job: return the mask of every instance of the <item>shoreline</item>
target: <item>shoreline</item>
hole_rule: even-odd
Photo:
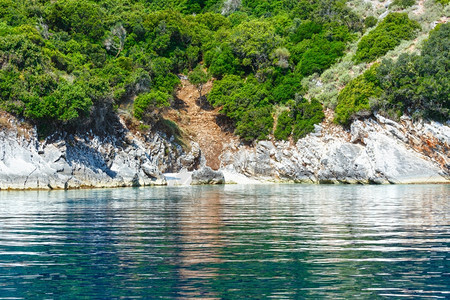
[[[224,171],[225,180],[225,184],[211,184],[191,185],[192,178],[187,179],[186,174],[191,176],[193,172],[167,173],[163,174],[165,179],[164,183],[158,184],[136,185],[129,184],[121,185],[105,185],[93,186],[85,185],[76,187],[62,188],[57,187],[53,188],[18,188],[12,187],[4,188],[0,188],[0,192],[31,191],[48,191],[46,192],[57,191],[86,190],[107,189],[133,188],[166,187],[181,187],[204,186],[237,185],[311,185],[365,185],[369,186],[396,185],[445,185],[450,184],[450,180],[447,180],[443,177],[438,180],[419,181],[414,180],[395,182],[377,183],[345,182],[320,182],[285,180],[277,180],[269,178],[259,179],[248,177],[242,174]],[[179,184],[177,181],[181,179],[184,183],[188,182],[190,184]]]

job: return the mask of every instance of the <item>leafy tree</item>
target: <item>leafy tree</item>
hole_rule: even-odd
[[[414,0],[394,0],[392,4],[396,6],[400,7],[404,9],[410,7],[414,5],[416,1]]]
[[[80,33],[94,39],[98,40],[103,36],[106,24],[101,21],[105,19],[105,12],[97,3],[86,0],[69,0],[65,1],[57,1],[48,6],[46,12],[46,19],[53,30],[62,30],[74,34],[78,34]]]
[[[300,96],[298,96],[292,108],[293,115],[295,119],[295,122],[293,128],[293,135],[294,141],[304,137],[309,133],[314,131],[314,124],[318,124],[322,122],[325,117],[322,105],[314,98],[310,101]]]
[[[239,67],[239,61],[235,57],[232,52],[230,48],[222,45],[214,48],[205,53],[205,63],[209,67],[208,71],[212,76],[220,78],[227,74],[236,74]]]
[[[450,33],[450,24],[442,24],[432,31],[428,40],[424,43],[421,55],[414,55],[402,54],[395,63],[391,60],[383,61],[377,72],[378,79],[383,92],[379,100],[373,104],[373,109],[378,109],[392,116],[399,115],[405,113],[417,118],[421,118],[434,119],[442,121],[448,120],[450,116],[450,102],[449,98],[450,92],[450,50],[448,37]]]
[[[229,100],[232,93],[239,89],[243,87],[244,84],[240,77],[236,75],[226,75],[223,79],[215,82],[212,89],[208,95],[208,100],[212,105],[216,107],[225,105]]]
[[[111,30],[111,31],[108,38],[104,41],[105,46],[108,51],[114,51],[115,55],[115,57],[118,57],[121,51],[123,50],[127,34],[126,30],[125,29],[122,25],[123,24],[116,24]]]
[[[365,18],[364,23],[365,27],[368,28],[374,27],[377,23],[378,21],[376,17],[372,16],[369,16]]]
[[[317,36],[312,42],[309,49],[304,52],[299,62],[297,67],[300,73],[305,76],[310,75],[317,72],[321,72],[328,68],[336,61],[338,57],[342,56],[345,49],[345,43],[338,41],[334,42],[330,42],[326,39],[322,37]]]
[[[85,90],[80,84],[70,84],[66,82],[63,82],[58,85],[58,88],[51,93],[41,98],[35,94],[31,94],[27,99],[23,99],[26,105],[24,112],[24,116],[34,119],[52,119],[67,122],[78,118],[83,115],[87,115],[92,104],[91,100],[87,95]]]
[[[272,55],[272,57],[274,60],[274,65],[275,65],[281,68],[285,69],[289,67],[289,63],[290,53],[288,49],[284,48],[277,48]]]
[[[235,27],[229,37],[228,43],[235,55],[241,59],[244,67],[251,67],[253,71],[255,71],[264,66],[269,62],[270,54],[281,42],[281,38],[276,34],[275,29],[268,21],[256,20],[252,20],[241,24]]]
[[[306,21],[301,22],[297,28],[291,33],[290,38],[293,43],[298,43],[306,39],[311,39],[315,34],[319,34],[322,30],[323,28],[321,24],[308,20],[304,20]]]
[[[272,91],[272,96],[274,100],[274,103],[279,103],[283,104],[290,100],[294,99],[296,94],[301,93],[303,89],[301,82],[302,77],[297,74],[292,74],[292,73],[282,77],[281,82],[277,85],[276,85]]]
[[[189,73],[188,78],[191,84],[195,85],[199,93],[199,97],[201,100],[202,96],[202,90],[205,83],[207,83],[210,78],[210,76],[205,72],[201,66],[202,65],[197,65],[197,66],[193,71]]]

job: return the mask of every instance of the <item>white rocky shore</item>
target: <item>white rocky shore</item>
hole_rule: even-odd
[[[377,115],[375,119],[358,120],[353,122],[349,132],[344,131],[340,127],[327,125],[317,126],[315,132],[300,140],[295,145],[288,142],[281,142],[261,141],[253,148],[231,145],[221,158],[223,169],[233,173],[243,174],[250,178],[268,181],[277,181],[319,183],[373,183],[377,184],[392,183],[450,183],[450,128],[437,122],[425,123],[413,123],[408,117],[403,117],[400,123],[389,120]]]
[[[376,115],[376,118],[353,122],[348,132],[336,126],[317,125],[315,132],[295,143],[285,142],[259,141],[254,147],[235,144],[228,145],[220,157],[222,166],[218,173],[203,168],[205,163],[197,144],[193,142],[188,153],[162,134],[155,133],[147,136],[134,135],[126,129],[120,136],[99,137],[89,132],[81,135],[58,134],[39,141],[35,129],[19,130],[18,120],[11,119],[8,127],[0,128],[0,189],[59,189],[93,187],[107,187],[220,183],[300,182],[311,183],[450,183],[450,127],[437,123],[414,123],[406,116],[398,123]]]
[[[126,130],[116,136],[100,137],[88,132],[82,135],[59,134],[49,137],[42,141],[38,139],[36,129],[22,130],[18,121],[11,117],[8,129],[0,128],[0,189],[56,189],[135,186],[162,185],[167,184],[163,173],[177,171],[183,168],[193,170],[199,165],[200,157],[200,150],[193,144],[189,153],[185,153],[182,147],[172,142],[163,135],[157,133],[147,136],[137,136]]]

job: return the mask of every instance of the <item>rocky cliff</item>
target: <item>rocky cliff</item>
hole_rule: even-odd
[[[415,123],[407,117],[403,117],[400,123],[389,120],[378,115],[374,118],[370,118],[363,121],[357,120],[352,123],[349,132],[326,121],[317,127],[315,132],[300,140],[296,144],[285,142],[260,141],[252,148],[243,146],[229,145],[221,157],[222,168],[228,171],[244,174],[249,177],[265,180],[318,183],[448,183],[450,171],[450,127],[435,122],[429,123],[419,122]]]
[[[88,187],[105,187],[163,185],[167,183],[162,173],[178,171],[183,168],[193,170],[200,164],[200,151],[196,144],[192,144],[188,152],[161,133],[155,133],[145,136],[133,134],[123,124],[123,129],[114,136],[99,136],[89,132],[79,135],[73,135],[65,133],[57,133],[43,140],[39,140],[35,128],[24,129],[14,117],[8,117],[7,125],[0,129],[0,189],[60,189]]]
[[[266,182],[344,183],[450,183],[450,127],[434,122],[430,123],[414,122],[405,116],[399,123],[377,116],[373,118],[354,121],[348,131],[326,121],[316,128],[315,132],[295,143],[288,142],[261,141],[252,147],[233,142],[226,145],[220,157],[221,169],[225,175],[225,183]],[[89,132],[79,135],[63,133],[55,134],[43,140],[39,140],[34,128],[22,129],[18,121],[10,117],[7,126],[0,128],[0,189],[40,189],[163,185],[167,183],[163,173],[195,170],[206,164],[197,143],[192,143],[188,152],[161,133],[154,133],[147,135],[133,134],[123,125],[124,130],[113,136],[98,136]]]

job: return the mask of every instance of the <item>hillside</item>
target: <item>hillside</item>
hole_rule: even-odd
[[[262,142],[269,141],[275,147],[271,156],[275,157],[279,151],[301,152],[302,145],[314,136],[321,137],[325,146],[328,137],[339,142],[337,148],[346,143],[369,145],[360,138],[351,138],[360,124],[380,123],[381,118],[395,122],[404,134],[417,142],[398,139],[403,151],[413,151],[422,160],[429,160],[432,177],[450,175],[446,129],[431,129],[426,140],[418,136],[420,124],[441,124],[447,129],[450,116],[449,4],[447,0],[397,0],[385,2],[360,0],[278,1],[252,0],[176,0],[170,1],[116,0],[19,1],[0,0],[0,97],[1,127],[5,149],[14,144],[10,136],[26,136],[40,145],[34,150],[23,144],[26,161],[32,170],[34,151],[58,141],[86,140],[85,145],[76,151],[81,155],[85,148],[98,147],[106,139],[109,146],[94,155],[93,160],[104,157],[93,166],[116,184],[147,183],[162,179],[161,172],[198,169],[203,166],[254,176],[299,181],[306,176],[244,170],[254,162],[249,161]],[[145,158],[131,166],[123,156],[118,165],[127,164],[126,183],[112,176],[107,160],[126,149],[143,151]],[[397,181],[368,167],[364,174],[344,176],[348,182]],[[307,182],[340,181],[339,176],[319,176],[328,167],[319,161],[314,168],[309,168]],[[73,165],[66,159],[72,173],[78,162],[89,170],[91,162],[79,157]],[[382,135],[391,136],[382,123],[373,129]],[[12,163],[4,160],[3,172],[14,172]],[[327,145],[317,152],[321,156],[331,149]],[[49,168],[49,174],[58,179],[57,169]],[[89,186],[88,174],[78,184]],[[280,167],[276,160],[268,165],[273,169]],[[144,172],[144,164],[151,165],[152,171]],[[374,163],[374,157],[360,158]],[[42,165],[53,164],[43,158]],[[293,168],[300,162],[291,160]],[[64,186],[65,178],[57,186]],[[425,148],[421,143],[433,145]],[[411,123],[403,123],[406,117]]]

